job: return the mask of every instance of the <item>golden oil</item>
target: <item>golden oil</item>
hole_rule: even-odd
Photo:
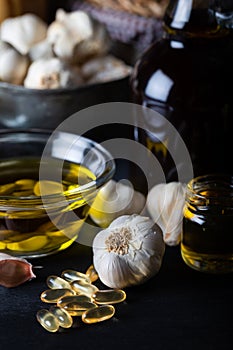
[[[82,195],[79,190],[79,187],[95,180],[95,175],[88,169],[81,165],[65,161],[63,164],[61,183],[53,180],[54,174],[59,174],[59,168],[60,164],[54,159],[47,159],[47,165],[46,178],[39,178],[40,158],[28,158],[16,158],[13,160],[5,160],[0,163],[1,178],[0,181],[0,251],[16,256],[33,257],[47,255],[64,249],[71,245],[78,238],[78,233],[87,216],[90,206],[91,197],[95,197],[93,193],[89,195]],[[46,204],[44,204],[44,198],[46,198]],[[72,211],[76,215],[70,215]]]

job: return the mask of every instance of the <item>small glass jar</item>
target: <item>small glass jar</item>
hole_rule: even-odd
[[[223,175],[209,174],[211,175],[200,176],[191,180],[187,185],[186,200],[184,211],[183,226],[183,231],[181,241],[181,254],[183,259],[188,266],[200,271],[212,273],[224,273],[233,272],[233,177],[229,175]]]

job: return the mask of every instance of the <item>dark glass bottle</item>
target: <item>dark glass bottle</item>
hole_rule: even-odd
[[[141,57],[136,64],[131,79],[132,102],[154,109],[171,122],[183,139],[191,157],[195,176],[211,173],[223,172],[232,174],[233,114],[233,40],[231,25],[224,26],[225,21],[219,21],[219,1],[196,0],[176,0],[169,3],[164,19],[164,32],[162,38],[153,44]],[[151,149],[159,160],[164,170],[167,180],[175,180],[177,176],[175,165],[169,152],[161,152],[161,147],[157,147],[158,142],[155,131],[149,133],[139,127],[135,133],[137,139]],[[169,150],[173,146],[167,138],[165,144]]]

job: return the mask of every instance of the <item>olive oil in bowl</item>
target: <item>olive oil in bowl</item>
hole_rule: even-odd
[[[0,251],[6,253],[16,256],[35,257],[51,254],[64,249],[71,245],[77,238],[81,227],[87,217],[91,202],[95,195],[93,191],[84,193],[80,192],[80,188],[95,180],[96,176],[85,166],[66,161],[63,164],[61,183],[52,180],[55,173],[60,171],[58,162],[54,159],[46,159],[46,179],[40,178],[39,173],[40,163],[41,159],[36,157],[19,157],[12,159],[6,159],[0,163],[0,170],[1,174],[0,185]]]

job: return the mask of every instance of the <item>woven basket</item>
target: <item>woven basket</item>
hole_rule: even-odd
[[[151,17],[162,18],[164,14],[166,6],[167,6],[168,2],[168,0],[87,0],[87,2],[105,9],[108,8],[119,11],[126,11],[132,14],[136,14],[145,17]]]
[[[140,13],[135,13],[135,9],[132,13],[133,7],[135,8],[138,3],[137,12],[139,12],[139,4],[145,3],[149,4],[152,3],[158,5],[156,2],[151,0],[143,1],[136,0],[131,7],[126,10],[126,3],[133,3],[128,0],[108,0],[75,0],[72,7],[73,10],[82,10],[87,12],[95,19],[105,25],[112,39],[122,43],[131,45],[135,50],[139,54],[146,49],[149,45],[160,37],[162,33],[162,19],[153,13],[153,17],[151,11],[149,11],[149,7],[143,9]],[[166,0],[162,0],[163,4]],[[122,7],[124,3],[124,10]],[[142,11],[143,11],[144,15],[142,15]],[[149,16],[145,16],[146,13]]]

